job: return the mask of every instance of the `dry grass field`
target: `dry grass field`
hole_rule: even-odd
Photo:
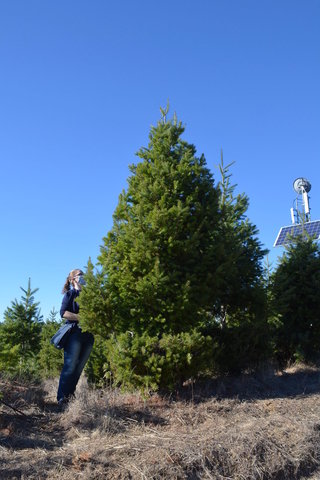
[[[300,365],[281,373],[269,372],[254,376],[246,375],[235,378],[216,379],[201,386],[186,386],[185,390],[174,396],[153,395],[145,401],[137,394],[124,394],[112,389],[93,390],[82,380],[76,397],[63,412],[58,410],[55,401],[57,381],[49,381],[40,386],[0,380],[0,390],[3,394],[0,409],[0,479],[66,479],[194,479],[243,480],[320,479],[317,470],[320,464],[320,370]]]

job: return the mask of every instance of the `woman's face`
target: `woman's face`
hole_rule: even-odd
[[[75,289],[80,290],[81,290],[81,285],[83,285],[84,284],[83,273],[82,271],[79,271],[74,277],[72,281],[72,283]]]

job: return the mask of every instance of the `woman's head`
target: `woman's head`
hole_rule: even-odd
[[[69,274],[67,278],[63,288],[62,293],[65,293],[71,289],[71,287],[73,287],[79,289],[79,278],[84,274],[82,270],[80,269],[73,269]]]

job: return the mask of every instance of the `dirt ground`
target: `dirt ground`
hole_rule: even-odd
[[[168,396],[154,395],[145,401],[137,394],[123,394],[113,389],[93,390],[82,378],[76,397],[64,411],[59,410],[55,401],[57,380],[47,381],[41,385],[1,380],[2,402],[0,406],[0,479],[149,479],[190,479],[245,480],[320,479],[320,370],[302,365],[280,373],[268,371],[257,375],[245,375],[235,378],[218,378],[202,385],[189,385],[177,395]]]

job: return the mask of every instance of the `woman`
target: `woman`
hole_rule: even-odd
[[[61,405],[68,402],[70,398],[74,395],[78,381],[91,352],[94,341],[93,335],[88,332],[82,332],[78,324],[79,320],[79,305],[75,300],[79,295],[81,288],[85,283],[82,272],[79,268],[71,271],[67,278],[62,291],[64,295],[60,311],[61,317],[65,319],[67,323],[73,323],[72,328],[68,338],[64,347],[64,364],[60,378],[57,396],[58,403]]]

